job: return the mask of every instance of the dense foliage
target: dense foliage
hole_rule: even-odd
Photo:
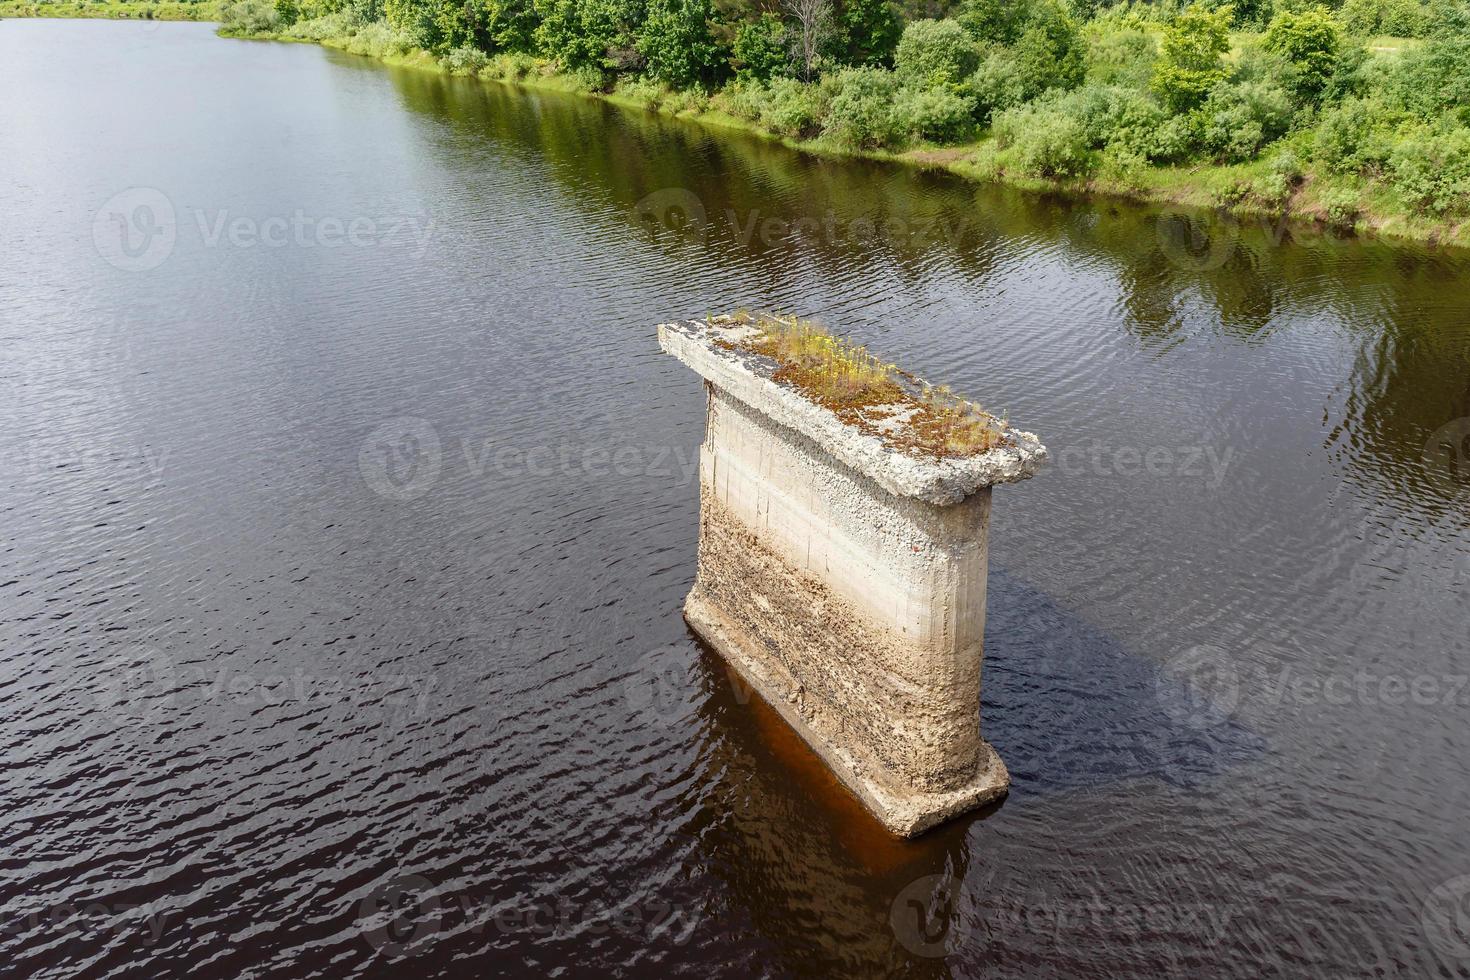
[[[1351,219],[1361,197],[1388,194],[1403,208],[1438,217],[1470,213],[1470,16],[1459,0],[1259,0],[1098,4],[1087,0],[869,0],[224,0],[225,30],[341,40],[353,49],[381,56],[427,50],[450,72],[508,77],[557,73],[583,86],[668,110],[718,109],[781,135],[864,149],[976,142],[966,158],[982,169],[1036,179],[1104,179],[1125,184],[1169,166],[1237,168],[1236,197],[1281,202],[1315,179],[1333,191],[1332,209]]]

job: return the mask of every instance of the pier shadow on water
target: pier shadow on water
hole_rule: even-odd
[[[1264,739],[1230,717],[1229,689],[1216,704],[1196,678],[1127,649],[1035,588],[1003,571],[991,571],[985,676],[983,733],[999,750],[1013,777],[1009,797],[906,842],[889,834],[840,783],[794,731],[713,651],[695,637],[701,767],[710,778],[685,833],[694,841],[695,864],[725,878],[714,898],[725,906],[706,910],[726,925],[740,923],[751,961],[774,955],[795,975],[884,965],[886,975],[955,976],[957,952],[993,966],[986,936],[1005,925],[995,901],[1000,880],[1014,875],[997,840],[1006,808],[1027,807],[1040,796],[1060,800],[1109,793],[1137,781],[1152,781],[1167,793],[1204,793],[1267,750]]]
[[[1266,751],[1265,740],[1231,716],[1234,692],[1228,686],[1211,692],[1215,668],[1225,666],[1190,657],[1164,664],[1125,648],[1118,640],[1066,610],[1056,600],[1000,570],[990,572],[983,700],[984,734],[1000,751],[1012,774],[1011,800],[1108,786],[1127,779],[1152,778],[1184,790],[1206,786]]]

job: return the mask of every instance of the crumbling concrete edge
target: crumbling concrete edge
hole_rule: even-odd
[[[750,336],[753,328],[693,321],[658,325],[659,346],[720,389],[777,422],[810,438],[839,461],[868,477],[892,494],[943,506],[957,504],[981,487],[1029,479],[1049,460],[1046,448],[1034,434],[1014,429],[1007,430],[1013,444],[973,456],[938,459],[916,457],[890,448],[879,437],[862,431],[842,421],[833,412],[772,379],[778,365],[771,359],[722,347]]]

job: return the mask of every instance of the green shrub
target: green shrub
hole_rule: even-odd
[[[1390,162],[1393,183],[1416,208],[1437,215],[1463,214],[1470,210],[1470,130],[1459,128],[1436,130],[1423,126],[1406,133],[1393,152]]]
[[[1398,126],[1406,120],[1406,116],[1378,102],[1353,97],[1322,112],[1313,133],[1311,146],[1313,159],[1322,163],[1331,171],[1347,174],[1378,172],[1386,166],[1392,154]]]
[[[920,89],[957,84],[973,73],[978,64],[979,52],[977,46],[956,20],[915,20],[905,28],[898,43],[895,58],[895,71],[904,84]]]
[[[1071,89],[1081,84],[1085,74],[1084,45],[1076,23],[1058,3],[1044,2],[1036,6],[1014,49],[1016,60],[1028,98],[1033,98],[1052,88]]]
[[[957,20],[976,41],[1006,46],[1014,45],[1019,39],[1026,19],[1030,11],[1030,5],[1024,0],[962,0],[957,15]]]
[[[755,118],[767,129],[787,137],[804,138],[816,135],[820,130],[825,108],[824,92],[820,87],[804,83],[794,78],[776,78],[764,88],[754,89]]]
[[[1152,75],[1158,45],[1154,35],[1141,29],[1125,29],[1095,34],[1086,46],[1086,76],[1088,80],[1110,85],[1117,84],[1141,89],[1146,87]]]
[[[904,89],[899,92],[895,109],[898,118],[912,137],[939,142],[958,142],[972,135],[975,128],[974,111],[974,97],[958,93],[950,88],[942,87],[924,90]]]
[[[349,52],[380,58],[405,54],[415,46],[409,38],[396,31],[383,21],[374,21],[362,25],[347,43],[346,48]]]
[[[1356,222],[1362,211],[1361,196],[1359,192],[1349,188],[1333,188],[1323,193],[1321,200],[1322,212],[1330,224],[1345,228],[1351,228]]]
[[[1427,119],[1449,109],[1461,111],[1470,106],[1470,36],[1452,35],[1433,38],[1417,49],[1404,52],[1397,58],[1387,63],[1380,88],[1385,94],[1420,117]]]
[[[1379,35],[1419,38],[1426,37],[1443,16],[1432,4],[1418,0],[1345,0],[1338,13],[1347,31],[1354,35],[1368,37]]]
[[[1222,83],[1213,90],[1199,111],[1201,144],[1205,151],[1226,162],[1243,162],[1254,158],[1266,144],[1275,140],[1286,132],[1292,120],[1292,109],[1289,97],[1283,89],[1261,82]]]
[[[1043,102],[1029,104],[1002,112],[994,119],[994,130],[1003,166],[1007,169],[1031,177],[1060,178],[1084,176],[1096,166],[1096,158],[1089,146],[1088,135],[1080,120],[1062,110],[1054,103]]]
[[[1175,163],[1186,160],[1196,154],[1200,140],[1198,120],[1194,115],[1179,115],[1165,118],[1149,140],[1147,155],[1149,159],[1159,163]]]
[[[874,148],[898,142],[902,135],[903,127],[894,110],[894,100],[898,90],[898,80],[894,73],[880,69],[866,67],[845,69],[829,76],[825,81],[833,92],[823,130],[824,134],[843,144],[863,148]]]
[[[786,72],[789,66],[789,41],[786,28],[779,15],[765,11],[758,19],[741,24],[736,31],[732,49],[732,64],[737,78],[763,81]]]
[[[1276,207],[1282,207],[1290,197],[1293,191],[1302,182],[1303,174],[1299,159],[1289,149],[1282,149],[1272,157],[1265,172],[1250,182],[1247,192],[1260,203]]]
[[[299,39],[319,42],[329,39],[345,38],[355,34],[361,26],[350,12],[346,10],[309,19],[299,20],[283,32],[290,37]]]
[[[1148,162],[1145,157],[1122,146],[1110,146],[1099,155],[1097,169],[1099,175],[1115,185],[1128,189],[1141,189],[1143,185],[1143,178],[1148,168]]]
[[[1082,124],[1090,146],[1100,149],[1106,147],[1123,156],[1147,158],[1152,154],[1154,135],[1167,116],[1162,107],[1138,90],[1123,87],[1090,84],[1069,94],[1056,103],[1063,111],[1076,117]]]
[[[537,72],[540,66],[534,56],[523,52],[512,52],[493,56],[483,73],[487,76],[509,81],[517,81]]]
[[[220,9],[221,24],[223,29],[231,32],[249,34],[272,32],[277,26],[278,16],[272,0],[225,0]]]
[[[1195,3],[1174,19],[1166,28],[1162,44],[1162,56],[1156,67],[1151,84],[1153,89],[1175,113],[1187,112],[1199,106],[1217,84],[1228,76],[1220,58],[1229,48],[1229,9],[1210,11]]]
[[[737,79],[715,95],[724,110],[735,117],[750,121],[758,121],[765,94],[764,86],[758,81]]]
[[[705,111],[709,105],[709,96],[700,88],[691,88],[672,92],[663,102],[663,110],[676,114]]]
[[[636,76],[620,79],[614,90],[616,94],[631,101],[644,109],[653,110],[658,108],[666,93],[665,87],[650,79]]]
[[[489,59],[485,53],[476,48],[465,46],[461,46],[452,49],[440,58],[440,63],[449,73],[457,75],[476,75],[488,65]]]

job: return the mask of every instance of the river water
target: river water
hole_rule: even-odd
[[[22,976],[593,975],[1470,976],[1470,614],[1470,258],[1099,202],[1026,196],[899,168],[815,158],[747,137],[579,100],[392,68],[315,47],[219,40],[207,25],[9,20],[0,25],[0,738],[0,970]],[[654,323],[742,306],[804,312],[1037,431],[1057,458],[1049,472],[995,494],[984,729],[1014,773],[1005,802],[907,844],[887,838],[774,715],[692,640],[679,611],[694,574],[702,385],[655,346]]]

